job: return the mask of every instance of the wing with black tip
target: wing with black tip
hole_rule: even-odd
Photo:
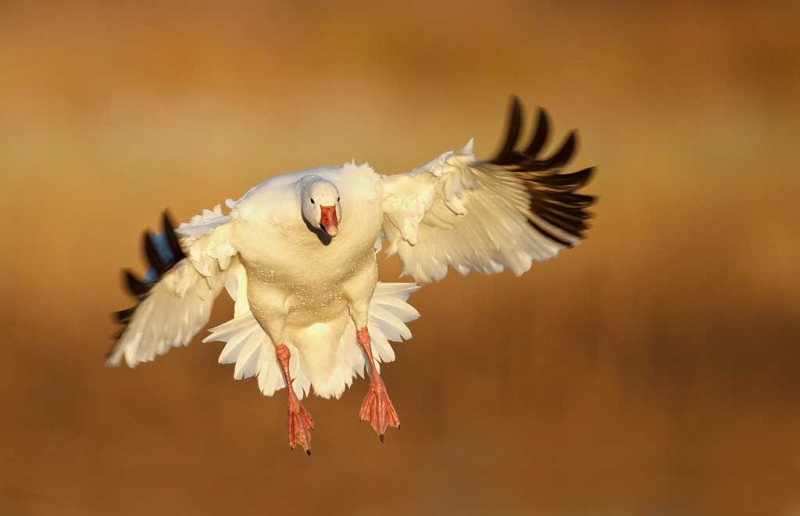
[[[546,112],[540,109],[534,132],[527,144],[519,145],[522,130],[523,112],[521,102],[513,96],[506,138],[496,156],[487,160],[477,160],[472,152],[472,141],[459,151],[449,152],[410,173],[384,177],[384,234],[389,243],[388,253],[398,253],[404,266],[404,272],[420,283],[437,281],[445,276],[449,266],[466,275],[471,269],[488,275],[508,268],[518,275],[528,270],[532,262],[552,258],[562,249],[574,246],[583,239],[591,214],[587,209],[594,201],[594,197],[577,192],[591,179],[593,168],[567,173],[562,170],[576,151],[577,133],[571,132],[557,150],[548,157],[539,157],[547,141],[550,125]]]
[[[114,345],[107,356],[107,365],[117,365],[123,360],[132,367],[141,362],[152,361],[156,356],[164,354],[172,347],[187,345],[208,322],[214,301],[224,286],[237,278],[241,266],[229,234],[230,215],[223,216],[219,207],[207,211],[175,230],[168,214],[164,213],[162,223],[162,233],[144,232],[143,247],[149,266],[146,276],[142,279],[130,270],[124,270],[124,281],[128,291],[136,300],[135,306],[115,313],[116,320],[121,326]]]

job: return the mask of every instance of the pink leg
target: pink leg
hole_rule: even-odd
[[[310,445],[311,441],[311,435],[310,431],[314,426],[313,419],[300,402],[292,387],[292,383],[289,370],[289,362],[291,354],[288,348],[285,344],[281,344],[276,347],[277,356],[287,385],[288,397],[288,433],[290,448],[292,449],[298,444],[302,446],[310,456],[311,452]]]
[[[359,414],[360,418],[369,422],[383,443],[386,428],[389,426],[400,427],[399,418],[388,395],[384,382],[374,365],[375,364],[371,348],[371,340],[368,330],[365,326],[357,331],[357,337],[358,343],[366,355],[368,361],[370,377],[370,389],[367,395],[363,400]]]

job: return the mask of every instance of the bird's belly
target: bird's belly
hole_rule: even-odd
[[[248,274],[250,294],[258,298],[280,298],[287,312],[286,327],[302,327],[335,319],[348,311],[348,302],[344,294],[344,287],[351,279],[374,269],[376,260],[373,246],[378,234],[373,234],[370,239],[362,238],[360,242],[346,239],[324,246],[319,242],[315,248],[298,250],[299,252],[276,252],[268,248],[252,256],[241,256]]]
[[[325,323],[337,319],[348,312],[348,304],[340,292],[332,295],[324,295],[290,294],[287,298],[288,312],[286,323],[286,328],[304,328],[319,323]]]

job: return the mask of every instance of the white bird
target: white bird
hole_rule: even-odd
[[[465,276],[471,269],[488,275],[508,269],[519,276],[530,268],[533,260],[543,261],[582,240],[593,197],[576,193],[590,178],[594,169],[560,173],[575,150],[575,131],[547,160],[537,157],[548,137],[548,117],[540,108],[536,130],[527,146],[517,149],[522,123],[522,104],[513,96],[507,135],[501,150],[490,160],[475,159],[471,140],[462,150],[447,152],[411,173],[385,176],[377,173],[368,165],[344,164],[273,177],[256,186],[237,201],[227,201],[228,214],[218,205],[174,229],[165,212],[162,234],[145,233],[144,248],[151,267],[143,281],[127,270],[127,286],[138,302],[135,307],[116,313],[122,328],[106,362],[117,366],[123,359],[132,367],[167,352],[171,347],[184,346],[207,324],[215,298],[224,287],[235,302],[234,318],[212,330],[205,340],[226,342],[218,362],[234,364],[235,379],[257,376],[260,391],[269,397],[288,384],[288,434],[290,447],[300,444],[310,455],[312,419],[299,400],[312,391],[323,398],[339,397],[357,375],[370,374],[369,390],[359,413],[383,439],[387,427],[401,424],[379,372],[379,364],[395,359],[390,342],[412,337],[406,323],[420,316],[406,301],[418,285],[444,279],[449,266]],[[376,255],[386,240],[389,255],[399,254],[404,274],[412,277],[416,283],[379,283]]]

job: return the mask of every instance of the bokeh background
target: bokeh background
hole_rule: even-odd
[[[0,2],[0,326],[0,515],[209,515],[213,514],[669,516],[800,515],[800,157],[800,6],[784,2],[460,1],[401,2]],[[423,316],[384,373],[404,425],[382,444],[356,414],[367,383],[359,382],[338,401],[311,399],[306,403],[317,422],[313,458],[286,449],[285,397],[264,398],[253,380],[233,382],[232,369],[215,363],[222,344],[195,343],[133,370],[104,368],[103,357],[115,328],[108,314],[130,304],[121,289],[119,267],[143,268],[139,238],[167,206],[182,221],[272,175],[356,159],[387,173],[406,171],[475,137],[478,154],[492,153],[500,138],[510,93],[548,109],[560,134],[579,127],[582,147],[573,167],[599,166],[589,192],[600,196],[594,228],[585,244],[521,276],[451,276],[411,297]],[[233,309],[228,299],[218,303],[211,324],[224,322]],[[383,280],[394,280],[400,270],[396,258],[383,262]]]

